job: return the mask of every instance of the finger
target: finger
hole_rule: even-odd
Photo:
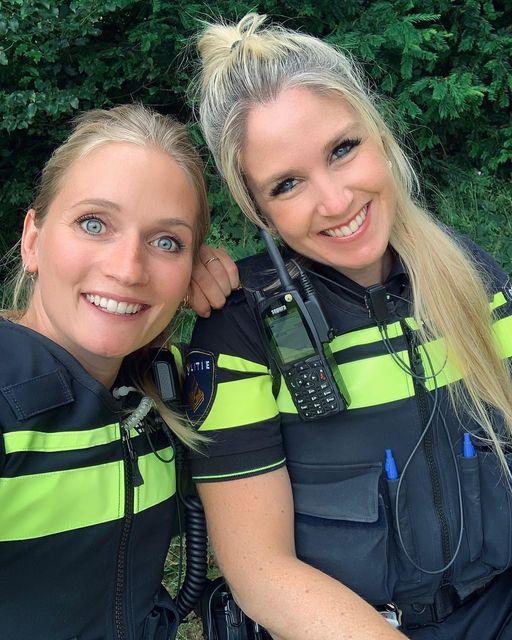
[[[193,270],[191,282],[195,287],[200,289],[203,294],[212,306],[216,308],[220,308],[224,304],[226,297],[231,291],[230,286],[226,284],[228,281],[227,275],[222,266],[221,269],[211,266],[214,263],[210,263],[206,268],[203,264],[196,264]]]
[[[218,305],[221,301],[219,298],[219,290],[225,298],[233,289],[231,282],[232,274],[231,277],[225,265],[229,265],[230,270],[233,270],[230,264],[231,260],[224,251],[203,245],[199,253],[199,259],[195,262],[192,274],[192,278],[201,288],[208,299],[212,296]]]
[[[209,317],[211,313],[211,306],[207,299],[199,287],[195,283],[191,281],[188,291],[188,305],[195,313],[201,317]]]
[[[238,269],[235,263],[223,248],[217,248],[203,244],[199,251],[197,264],[202,264],[216,280],[225,295],[229,295],[232,290],[238,288],[240,283]],[[205,275],[201,275],[201,270],[198,270],[197,279],[199,282]],[[193,277],[197,274],[193,273]]]
[[[236,264],[223,248],[215,248],[215,254],[218,258],[224,269],[227,275],[229,282],[230,290],[236,289],[240,284],[239,273],[238,268]]]

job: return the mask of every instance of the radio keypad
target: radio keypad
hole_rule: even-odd
[[[302,362],[291,368],[286,372],[289,388],[296,401],[299,412],[304,418],[309,419],[322,415],[326,415],[338,411],[336,399],[332,384],[329,379],[320,361],[311,360],[307,362]]]

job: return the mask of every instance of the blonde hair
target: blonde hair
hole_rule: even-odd
[[[83,158],[102,145],[113,143],[128,143],[140,146],[149,146],[164,152],[177,162],[186,175],[195,193],[197,204],[197,216],[194,232],[193,254],[195,258],[208,230],[210,219],[202,160],[189,139],[185,126],[172,118],[158,113],[140,104],[118,106],[107,110],[103,109],[92,110],[81,115],[74,120],[74,126],[70,135],[53,153],[43,169],[32,206],[35,211],[35,224],[38,228],[43,225],[49,209],[67,174],[69,167],[76,161]],[[126,362],[129,376],[133,384],[137,386],[156,403],[158,411],[175,434],[188,445],[193,446],[202,439],[184,425],[179,417],[167,408],[158,396],[150,374],[149,344],[129,356]],[[21,265],[13,277],[11,310],[3,314],[11,318],[20,318],[29,305],[33,290],[34,276],[27,273]],[[170,339],[170,327],[155,342],[160,345]]]
[[[199,116],[204,135],[220,172],[225,179],[235,200],[246,216],[263,228],[267,225],[256,207],[243,176],[242,156],[247,116],[252,107],[276,100],[283,90],[296,87],[306,87],[319,94],[340,96],[359,114],[373,140],[377,142],[391,163],[397,198],[396,218],[389,242],[398,253],[410,277],[414,303],[414,314],[422,341],[443,336],[450,359],[464,378],[464,383],[449,384],[449,392],[455,409],[464,407],[484,427],[487,438],[495,448],[505,471],[510,476],[499,439],[493,426],[488,407],[495,407],[505,419],[507,441],[512,433],[512,389],[509,367],[500,356],[494,339],[486,289],[486,276],[454,241],[414,199],[419,192],[418,180],[411,164],[376,108],[375,100],[355,62],[333,47],[316,38],[277,26],[261,27],[267,16],[250,13],[237,24],[208,24],[197,40],[202,66],[195,89],[199,95]]]

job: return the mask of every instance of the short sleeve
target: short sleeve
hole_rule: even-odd
[[[234,293],[223,310],[213,312],[209,319],[197,319],[185,365],[185,398],[189,420],[207,440],[198,451],[190,453],[190,462],[193,479],[197,482],[228,480],[267,472],[280,467],[285,463],[280,426],[280,417],[273,391],[273,381],[255,318],[242,290]]]

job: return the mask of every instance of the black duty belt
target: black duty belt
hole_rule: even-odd
[[[462,599],[458,596],[456,591],[451,585],[447,585],[442,588],[436,593],[433,604],[410,604],[398,605],[401,615],[401,622],[403,630],[411,630],[433,622],[438,623],[444,620],[455,611],[462,606],[478,598],[492,583],[492,581],[486,585],[475,591],[466,597]]]

